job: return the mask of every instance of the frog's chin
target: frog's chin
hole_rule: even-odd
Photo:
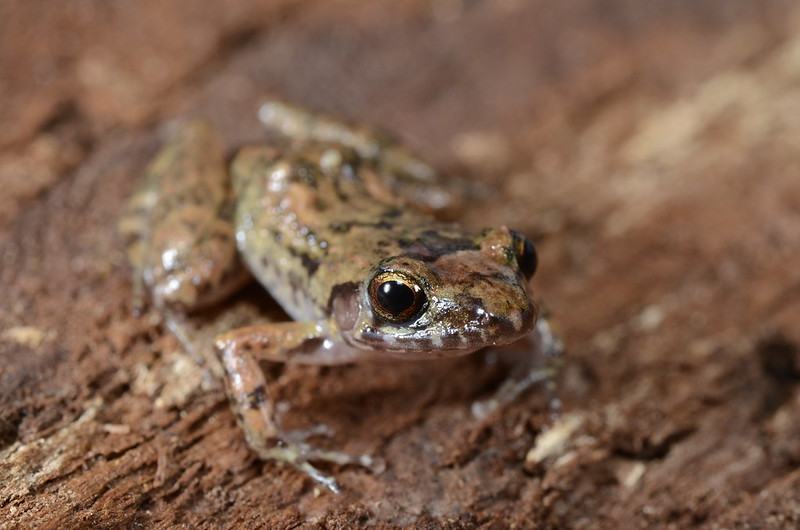
[[[368,331],[364,333],[357,332],[348,337],[348,341],[353,347],[363,350],[369,350],[379,357],[408,360],[420,360],[455,357],[466,355],[484,348],[506,344],[510,342],[506,336],[505,339],[474,341],[470,337],[451,334],[443,337],[435,334],[411,334],[399,336],[388,334],[382,334]]]
[[[439,350],[435,349],[421,350],[373,350],[374,354],[380,357],[395,360],[412,361],[438,359],[450,358],[463,356],[474,352],[481,348],[475,349],[453,350]]]
[[[380,321],[368,314],[361,313],[352,327],[348,329],[340,329],[343,339],[353,347],[374,352],[380,356],[407,359],[425,359],[460,356],[488,347],[504,345],[518,340],[530,332],[536,319],[533,311],[519,314],[516,318],[503,318],[487,315],[483,321],[464,319],[441,319],[431,325],[421,319],[409,325],[394,324]]]

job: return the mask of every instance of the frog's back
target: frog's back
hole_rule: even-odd
[[[304,143],[302,148],[295,147],[284,150],[268,146],[245,147],[237,156],[232,167],[233,184],[237,195],[236,228],[239,247],[251,271],[295,320],[319,319],[328,316],[330,295],[337,286],[359,286],[372,267],[385,258],[402,253],[407,246],[436,246],[438,240],[456,240],[456,245],[471,245],[456,228],[438,223],[425,215],[410,209],[375,168],[359,159],[350,149],[328,144]]]

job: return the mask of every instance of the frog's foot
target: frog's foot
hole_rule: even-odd
[[[332,430],[322,424],[308,429],[288,432],[281,429],[281,420],[288,407],[276,403],[269,398],[266,381],[258,360],[288,360],[313,357],[318,360],[330,361],[335,352],[325,347],[327,335],[327,322],[285,322],[266,324],[237,329],[216,338],[216,349],[226,376],[225,380],[232,407],[243,430],[249,445],[262,459],[273,460],[286,463],[305,473],[317,482],[336,493],[341,491],[336,481],[316,468],[311,462],[328,462],[339,465],[358,465],[379,474],[385,467],[383,460],[370,456],[349,454],[315,448],[306,441],[313,436],[331,436]]]
[[[519,380],[506,380],[494,396],[489,399],[473,402],[471,409],[473,416],[481,420],[512,402],[520,395],[538,383],[546,382],[546,388],[550,397],[550,409],[557,410],[559,406],[558,400],[555,396],[555,384],[553,379],[559,371],[554,365],[529,372],[525,377]]]
[[[366,455],[353,455],[341,452],[317,449],[308,443],[308,439],[319,436],[329,438],[334,435],[334,430],[325,424],[320,423],[306,429],[283,431],[280,426],[284,415],[290,408],[282,403],[276,406],[274,422],[279,433],[280,445],[258,452],[261,457],[284,462],[305,473],[317,482],[336,493],[340,491],[335,479],[325,475],[309,462],[318,461],[328,462],[339,465],[357,465],[365,468],[374,473],[380,473],[386,468],[383,459]]]
[[[334,478],[325,474],[310,462],[328,462],[339,465],[357,465],[365,468],[376,474],[382,472],[385,468],[385,463],[382,458],[365,455],[353,455],[345,453],[315,448],[304,442],[293,441],[289,442],[282,442],[275,447],[258,450],[258,454],[262,458],[286,463],[306,474],[316,482],[334,493],[340,493],[341,489]],[[287,439],[294,439],[310,436],[309,431],[295,431],[286,435]]]

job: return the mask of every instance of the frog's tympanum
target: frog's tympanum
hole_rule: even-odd
[[[430,214],[453,207],[454,196],[434,170],[396,142],[369,129],[311,113],[290,105],[270,100],[259,109],[260,120],[283,137],[281,141],[241,148],[227,170],[221,142],[213,128],[205,122],[190,122],[157,154],[120,225],[133,265],[156,306],[174,313],[192,312],[218,302],[255,276],[295,321],[254,325],[218,335],[214,345],[224,370],[227,389],[248,443],[261,457],[290,463],[333,491],[339,489],[334,479],[321,473],[310,462],[323,461],[380,468],[380,459],[315,449],[305,439],[317,431],[289,432],[281,430],[259,360],[327,364],[338,364],[378,358],[431,359],[465,354],[489,346],[503,345],[534,335],[539,348],[552,355],[559,347],[532,298],[528,283],[538,264],[534,246],[522,235],[502,226],[471,235],[455,225],[437,222]],[[547,378],[540,368],[504,391],[490,406],[509,401],[532,383]]]

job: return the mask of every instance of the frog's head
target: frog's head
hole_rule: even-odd
[[[360,289],[353,292],[349,311],[334,311],[344,334],[351,344],[401,358],[426,358],[466,353],[488,346],[510,343],[528,334],[533,327],[538,311],[531,298],[528,281],[535,271],[537,260],[533,245],[522,235],[502,227],[486,230],[473,241],[461,240],[450,248],[445,244],[428,245],[428,253],[422,249],[382,260],[370,271]]]

